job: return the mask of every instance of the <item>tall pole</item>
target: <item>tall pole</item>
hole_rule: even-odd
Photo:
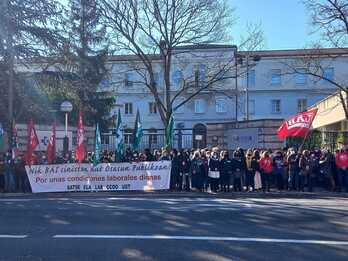
[[[247,69],[246,74],[246,90],[245,94],[246,92],[245,99],[246,99],[245,104],[246,119],[248,122],[249,118],[249,90],[248,92],[249,86],[249,55],[247,55],[246,60],[246,65]]]
[[[237,49],[236,47],[235,56],[235,126],[237,129],[238,119],[238,68],[237,53]]]
[[[65,137],[68,137],[68,112],[66,112],[65,115]]]
[[[10,17],[10,0],[5,0],[4,3],[5,16],[6,24],[5,29],[6,27],[7,43],[7,51],[9,56],[8,65],[8,74],[9,72],[8,79],[8,112],[9,134],[8,136],[10,145],[12,142],[13,119],[13,105],[14,73],[14,60],[13,39],[12,30],[11,26]]]

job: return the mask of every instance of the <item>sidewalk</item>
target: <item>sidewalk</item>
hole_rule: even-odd
[[[192,198],[225,198],[229,199],[240,198],[300,198],[308,199],[325,198],[348,198],[348,193],[341,193],[324,191],[314,192],[307,192],[287,191],[279,192],[275,191],[266,193],[260,192],[237,192],[221,193],[183,192],[157,191],[150,192],[138,191],[120,191],[110,192],[66,192],[44,193],[39,193],[35,194],[31,193],[0,193],[0,199],[3,198],[85,198],[83,197],[106,198],[112,197],[131,198],[141,197],[148,198]]]

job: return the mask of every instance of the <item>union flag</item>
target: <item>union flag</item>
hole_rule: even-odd
[[[75,155],[76,160],[80,163],[84,160],[85,156],[84,137],[84,130],[82,113],[80,111],[79,115],[77,131],[77,140],[76,157]]]
[[[27,153],[26,160],[28,165],[30,166],[32,162],[32,154],[35,149],[39,144],[39,142],[34,125],[32,118],[29,122],[28,127],[28,136]]]
[[[46,152],[48,163],[51,164],[53,163],[56,155],[56,123],[54,123],[52,127],[52,131],[51,136],[48,143]]]
[[[298,114],[286,120],[280,127],[277,132],[278,134],[278,138],[282,140],[283,140],[288,137],[306,137],[310,131],[311,126],[314,119],[317,113],[318,109],[316,108]]]

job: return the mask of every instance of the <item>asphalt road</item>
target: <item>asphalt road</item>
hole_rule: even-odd
[[[243,197],[239,198],[191,196],[166,195],[146,197],[134,195],[124,196],[114,195],[96,196],[88,194],[79,197],[64,195],[51,197],[50,195],[11,197],[0,195],[0,260],[86,260],[173,260],[177,261],[184,260],[222,261],[233,260],[348,260],[348,199],[342,198],[317,197],[308,199],[300,198],[251,198]]]

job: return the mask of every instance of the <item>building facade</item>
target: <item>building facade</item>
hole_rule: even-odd
[[[210,87],[200,92],[174,112],[176,133],[174,139],[174,146],[183,147],[205,147],[207,143],[207,124],[212,123],[216,124],[249,120],[273,119],[284,119],[301,111],[321,100],[336,90],[335,86],[328,81],[306,73],[310,53],[312,61],[320,62],[320,68],[325,79],[333,80],[346,77],[345,65],[348,61],[348,51],[340,49],[298,50],[238,52],[236,46],[222,45],[200,45],[178,48],[175,52],[172,66],[171,77],[172,92],[173,98],[179,91],[184,81],[187,85],[192,79],[193,85],[207,82],[224,68],[228,68],[220,80],[212,83]],[[111,56],[109,60],[110,76],[103,84],[101,88],[114,92],[116,99],[116,104],[112,114],[116,114],[120,108],[124,125],[125,141],[130,144],[137,110],[139,110],[143,127],[147,132],[143,140],[143,147],[150,147],[155,148],[163,146],[164,126],[159,115],[153,96],[146,86],[146,78],[140,73],[142,65],[141,61],[135,56],[131,55]],[[160,55],[152,55],[151,58],[155,68],[156,88],[163,89],[163,62]],[[190,91],[182,92],[174,102],[175,105],[186,99],[194,92],[194,88]]]

